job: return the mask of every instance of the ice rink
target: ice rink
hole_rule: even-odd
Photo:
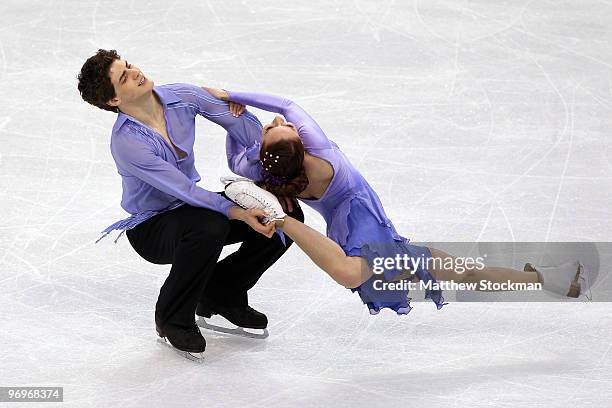
[[[452,302],[438,312],[432,303],[416,302],[410,315],[400,317],[387,310],[372,317],[356,295],[334,283],[295,246],[267,272],[250,293],[251,304],[270,317],[270,337],[263,341],[203,332],[208,342],[205,364],[196,365],[157,343],[153,316],[156,297],[170,267],[148,264],[133,251],[124,235],[115,245],[116,232],[94,245],[102,228],[127,215],[120,207],[121,181],[108,147],[115,115],[83,103],[76,88],[76,76],[85,60],[99,48],[115,49],[158,84],[180,82],[285,95],[305,108],[370,181],[401,234],[415,241],[612,241],[612,4],[605,1],[424,1],[121,1],[1,1],[0,11],[0,386],[64,386],[64,407],[547,407],[603,407],[612,404],[612,316],[607,302]],[[223,129],[200,117],[195,147],[201,187],[221,191],[220,176],[228,175]],[[304,206],[307,223],[322,232],[326,227],[318,214]],[[252,110],[265,123],[273,114]],[[599,300],[612,297],[609,291],[599,290]]]

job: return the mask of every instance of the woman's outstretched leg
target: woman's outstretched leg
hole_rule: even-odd
[[[316,265],[325,271],[338,283],[348,288],[354,288],[366,281],[372,276],[372,271],[364,258],[347,256],[339,245],[324,235],[304,224],[288,216],[281,222],[283,230],[313,261]],[[451,281],[467,283],[477,283],[483,280],[493,283],[541,283],[536,272],[519,271],[511,268],[486,266],[480,269],[475,266],[458,270],[449,265],[457,265],[456,258],[440,250],[433,248],[429,248],[432,256],[429,266],[429,271],[437,281]],[[481,289],[480,285],[476,285],[477,290]],[[452,262],[447,261],[452,258]]]
[[[537,272],[528,272],[502,267],[498,267],[486,266],[480,269],[475,266],[458,270],[452,266],[457,265],[456,258],[440,250],[433,248],[429,248],[432,256],[429,266],[429,272],[439,281],[451,281],[467,283],[477,283],[483,280],[495,283],[504,283],[508,282],[517,283],[540,283]],[[475,287],[480,289],[480,284]]]
[[[282,228],[285,233],[312,259],[315,264],[326,272],[338,283],[348,288],[354,288],[366,281],[372,276],[372,271],[364,258],[347,256],[339,245],[324,235],[304,224],[288,216],[283,221],[279,221],[277,225]],[[476,283],[482,280],[486,280],[495,283],[505,283],[509,281],[515,283],[539,283],[537,272],[526,272],[502,267],[466,268],[462,272],[448,266],[448,259],[453,259],[452,264],[456,266],[455,257],[435,248],[429,248],[433,256],[428,269],[437,281],[451,281],[469,283]]]
[[[282,228],[285,234],[289,236],[306,254],[317,266],[323,270],[338,283],[348,288],[356,288],[371,277],[372,273],[365,259],[353,256],[347,256],[339,245],[324,235],[301,222],[287,215],[283,221],[277,221],[277,226]]]

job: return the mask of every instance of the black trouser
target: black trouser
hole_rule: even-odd
[[[156,323],[162,327],[166,324],[189,326],[193,324],[195,309],[198,301],[229,306],[240,306],[248,304],[247,292],[273,263],[280,258],[292,243],[288,236],[284,237],[288,246],[284,247],[277,233],[270,239],[255,231],[242,221],[230,220],[220,213],[215,211],[186,204],[178,208],[159,214],[125,232],[132,246],[143,259],[156,264],[172,264],[169,275],[161,288],[156,307]],[[222,260],[217,262],[223,246],[243,242],[239,249]],[[289,215],[303,222],[304,216],[299,206],[295,206],[294,212]]]

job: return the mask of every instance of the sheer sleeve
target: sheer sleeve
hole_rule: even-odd
[[[234,204],[219,194],[209,191],[197,186],[196,183],[179,170],[157,155],[153,146],[139,138],[127,133],[120,133],[112,140],[111,151],[114,159],[123,169],[144,182],[165,193],[173,196],[193,206],[211,209],[228,216],[229,210]]]
[[[259,180],[261,168],[259,161],[259,150],[262,134],[262,125],[256,116],[247,111],[238,117],[234,117],[229,110],[228,102],[216,98],[205,89],[189,84],[173,84],[173,90],[185,102],[192,106],[197,114],[221,126],[227,131],[226,146],[226,151],[228,167],[235,173],[254,180]]]
[[[298,128],[298,133],[302,140],[306,149],[325,149],[331,147],[331,143],[323,131],[311,116],[302,108],[297,104],[290,100],[285,98],[273,95],[256,93],[228,91],[229,97],[231,101],[251,106],[268,111],[282,114],[288,121],[293,123]]]

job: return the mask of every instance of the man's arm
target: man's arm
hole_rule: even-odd
[[[165,193],[175,197],[191,205],[210,209],[220,212],[229,217],[229,209],[236,205],[221,195],[201,188],[193,181],[183,173],[169,163],[158,156],[151,145],[135,135],[123,132],[116,135],[111,144],[111,152],[118,165],[132,175],[155,188]]]
[[[177,84],[173,86],[173,91],[185,102],[194,107],[196,113],[223,127],[227,131],[226,150],[228,165],[233,172],[254,180],[260,180],[261,166],[259,160],[259,149],[263,127],[257,117],[247,111],[236,117],[229,109],[228,103],[217,98],[203,88],[187,84]]]
[[[113,141],[111,145],[111,152],[116,162],[129,173],[164,193],[171,195],[193,206],[207,208],[220,212],[229,218],[243,221],[256,231],[268,237],[272,236],[275,231],[273,223],[264,226],[259,222],[259,218],[263,218],[267,215],[261,210],[255,209],[245,210],[239,207],[219,194],[203,189],[176,168],[157,155],[149,144],[137,137],[126,134],[119,134]]]

